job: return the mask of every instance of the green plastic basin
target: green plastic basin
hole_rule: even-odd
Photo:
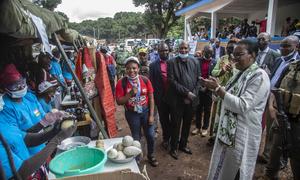
[[[87,174],[98,173],[102,171],[104,167],[104,165],[107,159],[107,155],[106,154],[103,150],[86,146],[82,146],[84,147],[78,147],[64,152],[55,157],[50,163],[49,167],[51,172],[55,174],[56,178],[69,176],[73,176],[83,174]]]

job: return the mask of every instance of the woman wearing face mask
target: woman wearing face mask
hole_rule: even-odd
[[[53,84],[47,81],[44,81],[38,85],[38,100],[40,103],[45,113],[51,112],[52,111],[52,107],[54,102],[54,97],[57,85],[58,84]]]
[[[5,123],[15,126],[23,131],[30,132],[38,132],[43,129],[43,128],[55,123],[58,120],[65,116],[65,113],[59,111],[57,112],[51,112],[46,114],[38,101],[36,96],[31,92],[27,90],[26,79],[21,76],[21,75],[13,64],[7,64],[4,68],[0,75],[1,88],[5,94],[3,95],[4,106],[2,112],[5,118],[0,116],[0,124]],[[43,145],[37,147],[31,148],[29,150],[31,154],[35,154],[41,150],[45,146]]]
[[[267,73],[256,64],[255,60],[258,50],[257,43],[250,40],[243,40],[238,42],[233,52],[233,60],[239,72],[228,81],[225,87],[222,87],[218,82],[216,78],[202,79],[203,85],[209,89],[213,90],[217,96],[221,99],[219,115],[219,125],[211,161],[208,177],[208,179],[225,180],[232,179],[252,179],[255,169],[256,160],[260,144],[262,128],[261,123],[264,110],[270,90],[270,81]]]
[[[154,144],[155,140],[154,125],[154,105],[153,90],[152,85],[149,79],[143,76],[139,76],[139,60],[135,57],[128,57],[125,62],[126,72],[126,76],[121,79],[117,82],[116,89],[116,100],[118,105],[124,105],[125,109],[125,116],[130,128],[132,135],[134,139],[140,141],[141,137],[141,128],[143,128],[144,133],[146,137],[147,143],[147,155],[149,163],[155,167],[159,164],[154,155]]]

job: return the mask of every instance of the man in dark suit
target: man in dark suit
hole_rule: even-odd
[[[270,76],[270,73],[274,71],[274,64],[276,64],[275,61],[279,56],[280,58],[280,53],[277,52],[269,47],[269,45],[271,41],[271,37],[268,33],[264,32],[262,33],[260,33],[257,38],[259,47],[258,56],[256,57],[256,61],[258,65],[264,69]]]
[[[188,55],[189,49],[188,42],[182,41],[179,45],[179,55],[173,59],[167,62],[167,77],[169,85],[165,98],[171,109],[171,143],[170,141],[171,149],[170,154],[174,159],[178,159],[177,149],[178,147],[178,141],[180,136],[179,149],[185,153],[192,154],[192,151],[188,148],[187,143],[190,129],[191,125],[192,117],[193,112],[198,103],[197,95],[200,87],[200,77],[201,75],[199,63],[192,57]]]
[[[216,60],[225,55],[225,48],[222,46],[220,46],[220,40],[218,39],[215,40],[215,45],[213,47],[213,53],[214,51],[213,55],[213,59],[217,59]]]
[[[155,103],[157,107],[159,115],[159,117],[162,129],[163,141],[162,146],[166,149],[168,149],[171,133],[170,122],[171,124],[170,113],[170,108],[168,104],[166,102],[164,98],[165,96],[168,84],[167,81],[167,63],[169,56],[169,49],[167,44],[165,43],[161,43],[158,48],[158,52],[160,58],[151,63],[150,66],[149,78],[151,81],[154,91],[154,97]]]

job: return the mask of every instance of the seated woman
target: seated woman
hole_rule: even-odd
[[[15,126],[5,123],[7,124],[1,124],[0,131],[0,157],[1,159],[0,170],[3,169],[5,172],[0,174],[5,174],[4,179],[34,179],[36,180],[47,179],[47,175],[48,171],[45,165],[47,160],[61,142],[63,140],[71,136],[76,130],[76,126],[72,126],[66,129],[62,130],[60,128],[60,123],[56,123],[54,127],[50,130],[39,133],[27,133],[21,130]],[[31,157],[27,147],[31,147],[39,145],[47,141],[49,141],[47,145],[38,153],[32,156]]]
[[[57,87],[57,83],[55,84],[53,84],[47,81],[44,81],[38,85],[38,100],[42,107],[45,113],[48,113],[52,111],[53,101],[55,92]]]
[[[133,138],[134,139],[140,141],[141,137],[141,128],[143,128],[146,137],[147,143],[148,154],[147,156],[150,164],[155,167],[158,165],[158,161],[156,159],[154,155],[154,145],[155,141],[154,132],[154,103],[153,90],[152,85],[149,79],[143,76],[139,76],[139,60],[135,57],[130,57],[125,61],[126,73],[127,75],[118,81],[116,87],[116,100],[118,105],[124,105],[125,109],[125,116],[130,128]]]
[[[7,116],[4,118],[0,117],[0,123],[8,123],[19,128],[20,130],[28,132],[38,132],[44,128],[52,124],[57,120],[61,119],[65,114],[59,111],[57,112],[50,112],[46,114],[37,99],[35,95],[27,90],[26,79],[22,77],[13,64],[7,64],[4,68],[0,75],[1,88],[5,94],[4,94],[3,98],[4,104],[2,112]],[[37,153],[42,147],[30,148],[31,154]]]

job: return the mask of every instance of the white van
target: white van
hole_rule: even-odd
[[[146,39],[146,45],[149,46],[153,45],[154,44],[159,44],[161,40],[159,39]]]
[[[125,49],[131,52],[133,47],[139,42],[141,42],[141,39],[126,39],[125,42]]]

